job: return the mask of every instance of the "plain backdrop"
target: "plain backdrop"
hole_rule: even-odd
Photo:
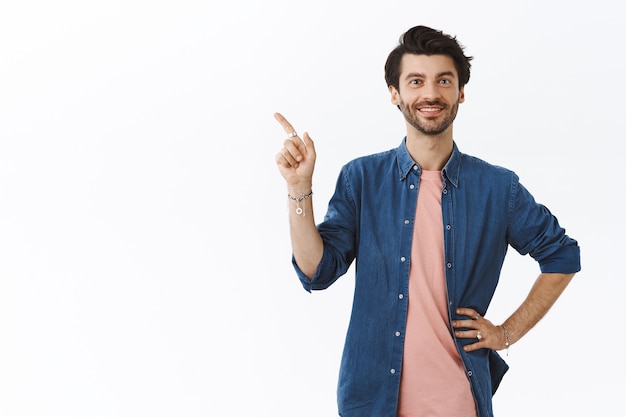
[[[626,62],[623,54],[626,20],[612,1],[330,1],[300,2],[283,0],[251,1],[26,1],[0,3],[0,417],[336,416],[335,390],[340,357],[351,306],[354,279],[352,270],[327,291],[306,294],[292,270],[288,229],[286,188],[273,160],[286,136],[272,115],[280,110],[300,132],[309,131],[319,152],[314,183],[316,220],[321,222],[340,167],[352,158],[398,146],[404,135],[403,117],[391,103],[383,75],[383,63],[403,31],[422,23],[456,36],[474,58],[472,75],[454,128],[460,150],[514,170],[540,203],[547,205],[581,246],[583,269],[544,320],[504,356],[511,367],[493,401],[497,416],[624,416],[625,362],[619,353],[624,341],[621,319],[626,290],[624,281],[623,132]],[[522,302],[539,271],[534,260],[510,251],[488,318],[499,324]]]

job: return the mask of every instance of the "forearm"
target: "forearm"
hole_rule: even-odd
[[[542,319],[553,305],[576,274],[544,273],[540,274],[524,302],[520,306],[503,324],[509,334],[509,343],[512,344],[518,341]]]
[[[467,352],[484,348],[496,350],[503,350],[520,339],[542,319],[556,301],[573,278],[574,274],[541,273],[524,301],[519,307],[502,325],[497,326],[485,318],[480,316],[476,310],[463,307],[457,309],[456,314],[471,317],[471,319],[459,320],[454,320],[452,324],[455,330],[455,336],[461,338],[477,338],[478,342],[465,345],[463,349]]]
[[[280,122],[288,136],[281,150],[276,156],[276,162],[280,172],[288,185],[289,207],[289,220],[293,255],[297,265],[308,278],[312,278],[316,273],[323,254],[323,242],[315,224],[312,201],[312,180],[316,156],[315,147],[313,141],[306,131],[301,140],[291,124],[280,114],[276,113],[275,118]]]
[[[293,255],[296,263],[300,269],[308,278],[312,278],[316,273],[323,254],[323,241],[317,229],[314,217],[312,199],[311,184],[301,185],[288,187],[289,205],[289,215],[290,231]]]

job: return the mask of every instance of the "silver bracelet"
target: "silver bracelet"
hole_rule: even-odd
[[[501,326],[502,327],[504,331],[505,341],[505,345],[507,352],[507,357],[509,353],[510,342],[509,333],[503,323]]]
[[[310,198],[313,194],[313,193],[312,189],[308,194],[303,194],[299,196],[295,197],[290,195],[291,194],[287,194],[288,198],[296,202],[297,206],[295,211],[297,215],[302,215],[304,218],[305,214],[305,211],[303,207],[301,207],[300,203],[306,199]]]

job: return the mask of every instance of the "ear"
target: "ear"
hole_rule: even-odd
[[[465,101],[464,92],[464,86],[460,88],[459,95],[459,103],[463,103]]]
[[[392,104],[396,105],[397,107],[400,103],[400,98],[398,90],[393,86],[390,85],[388,88],[391,96],[391,100]]]

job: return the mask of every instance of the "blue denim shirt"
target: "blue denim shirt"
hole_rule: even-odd
[[[411,157],[403,140],[397,149],[355,159],[342,168],[324,220],[317,226],[324,242],[324,253],[316,275],[310,280],[293,264],[306,291],[325,289],[345,273],[356,258],[355,287],[351,318],[345,342],[337,390],[339,414],[344,417],[396,417],[406,324],[413,227],[420,182],[421,169]],[[442,171],[443,185],[441,200],[443,218],[445,266],[450,320],[461,319],[455,312],[458,307],[473,308],[484,316],[495,291],[507,249],[510,245],[521,254],[530,254],[539,264],[542,272],[574,273],[580,270],[580,254],[577,242],[567,236],[555,217],[520,184],[516,173],[459,152],[455,143],[453,153]],[[466,353],[461,347],[476,340],[454,338],[470,382],[479,417],[492,416],[492,397],[508,367],[496,352],[484,349]]]

